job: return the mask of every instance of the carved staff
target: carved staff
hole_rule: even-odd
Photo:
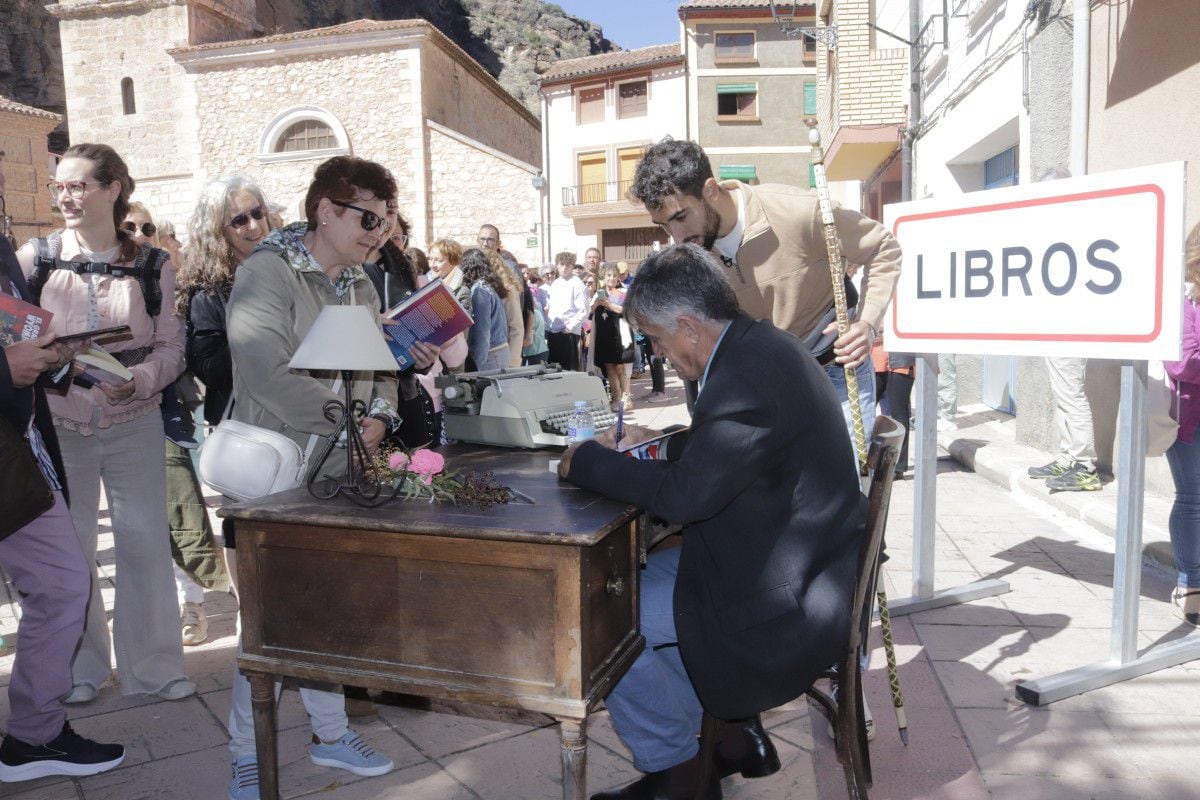
[[[829,263],[838,333],[839,338],[848,332],[850,321],[844,282],[845,266],[826,179],[823,150],[816,118],[807,118],[804,123],[809,127],[810,155]],[[908,739],[906,718],[899,679],[886,596],[882,588],[882,574],[876,587],[890,687],[901,740],[907,747]],[[847,364],[844,369],[855,446],[860,472],[866,482],[871,478],[867,474],[867,442],[855,369]]]

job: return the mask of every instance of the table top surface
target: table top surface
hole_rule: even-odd
[[[636,518],[639,510],[564,482],[548,469],[550,462],[561,457],[558,451],[527,451],[454,444],[441,450],[450,471],[491,471],[501,483],[534,498],[534,504],[518,499],[483,509],[417,500],[396,499],[376,508],[365,508],[342,496],[327,501],[314,498],[305,487],[222,507],[217,514],[238,521],[302,524],[308,526],[452,536],[463,538],[535,542],[569,545],[593,545],[616,527]]]

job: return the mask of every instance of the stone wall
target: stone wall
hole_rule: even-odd
[[[346,131],[351,155],[380,162],[391,170],[399,187],[400,206],[406,215],[418,214],[422,200],[416,188],[416,174],[423,160],[412,144],[420,141],[417,89],[406,77],[413,50],[391,50],[353,51],[247,63],[197,72],[195,86],[198,107],[204,111],[199,123],[198,138],[204,180],[233,172],[244,172],[259,181],[269,200],[285,206],[284,219],[299,219],[305,193],[315,167],[331,155],[325,152],[288,160],[263,159],[259,154],[260,139],[276,117],[294,106],[316,106],[335,116]],[[348,86],[354,86],[353,96],[347,95]]]
[[[0,163],[0,172],[4,180],[0,182],[5,203],[5,213],[12,218],[12,235],[19,245],[34,236],[42,235],[57,226],[45,185],[50,179],[48,169],[47,134],[57,126],[57,121],[0,109],[0,148],[6,155]]]
[[[480,225],[490,222],[498,227],[503,245],[523,263],[538,263],[539,247],[526,248],[526,241],[538,216],[538,193],[529,185],[534,173],[499,156],[482,144],[468,142],[464,136],[447,134],[433,126],[427,126],[426,135],[430,166],[429,181],[431,228],[428,240],[446,237],[455,239],[465,246],[474,246]]]

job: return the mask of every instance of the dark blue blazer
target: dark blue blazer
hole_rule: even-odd
[[[25,431],[32,414],[35,419],[35,423],[50,454],[65,497],[67,496],[65,474],[51,417],[40,382],[36,386],[18,388],[14,386],[4,350],[0,347],[0,411],[17,431]],[[0,269],[4,270],[21,295],[27,302],[31,296],[12,245],[5,237],[0,236]]]
[[[629,503],[667,521],[684,524],[680,566],[674,592],[674,615],[683,661],[705,709],[723,719],[741,719],[799,697],[844,651],[848,636],[852,589],[865,523],[865,500],[859,488],[853,453],[839,403],[827,375],[796,337],[742,314],[734,320],[714,355],[707,381],[696,402],[691,427],[676,461],[636,461],[592,442],[581,446],[573,457],[568,479],[586,488]]]

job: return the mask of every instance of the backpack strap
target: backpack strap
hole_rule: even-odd
[[[160,280],[162,266],[168,255],[164,250],[153,247],[147,243],[142,246],[130,272],[140,281],[147,312],[151,317],[155,318],[161,313],[162,295]]]
[[[42,290],[51,273],[57,266],[59,253],[61,252],[61,236],[57,233],[52,233],[46,237],[38,237],[31,240],[35,250],[35,269],[27,282],[33,304],[40,305]]]
[[[137,279],[141,287],[146,310],[153,319],[160,315],[163,297],[160,282],[163,263],[169,255],[165,251],[146,244],[141,247],[132,265],[128,266],[115,265],[104,262],[65,261],[57,257],[61,250],[61,240],[55,233],[45,239],[32,239],[36,250],[35,271],[28,283],[34,303],[40,303],[41,292],[51,273],[57,269],[69,270],[78,274],[94,274],[111,275],[118,278],[129,277]]]

